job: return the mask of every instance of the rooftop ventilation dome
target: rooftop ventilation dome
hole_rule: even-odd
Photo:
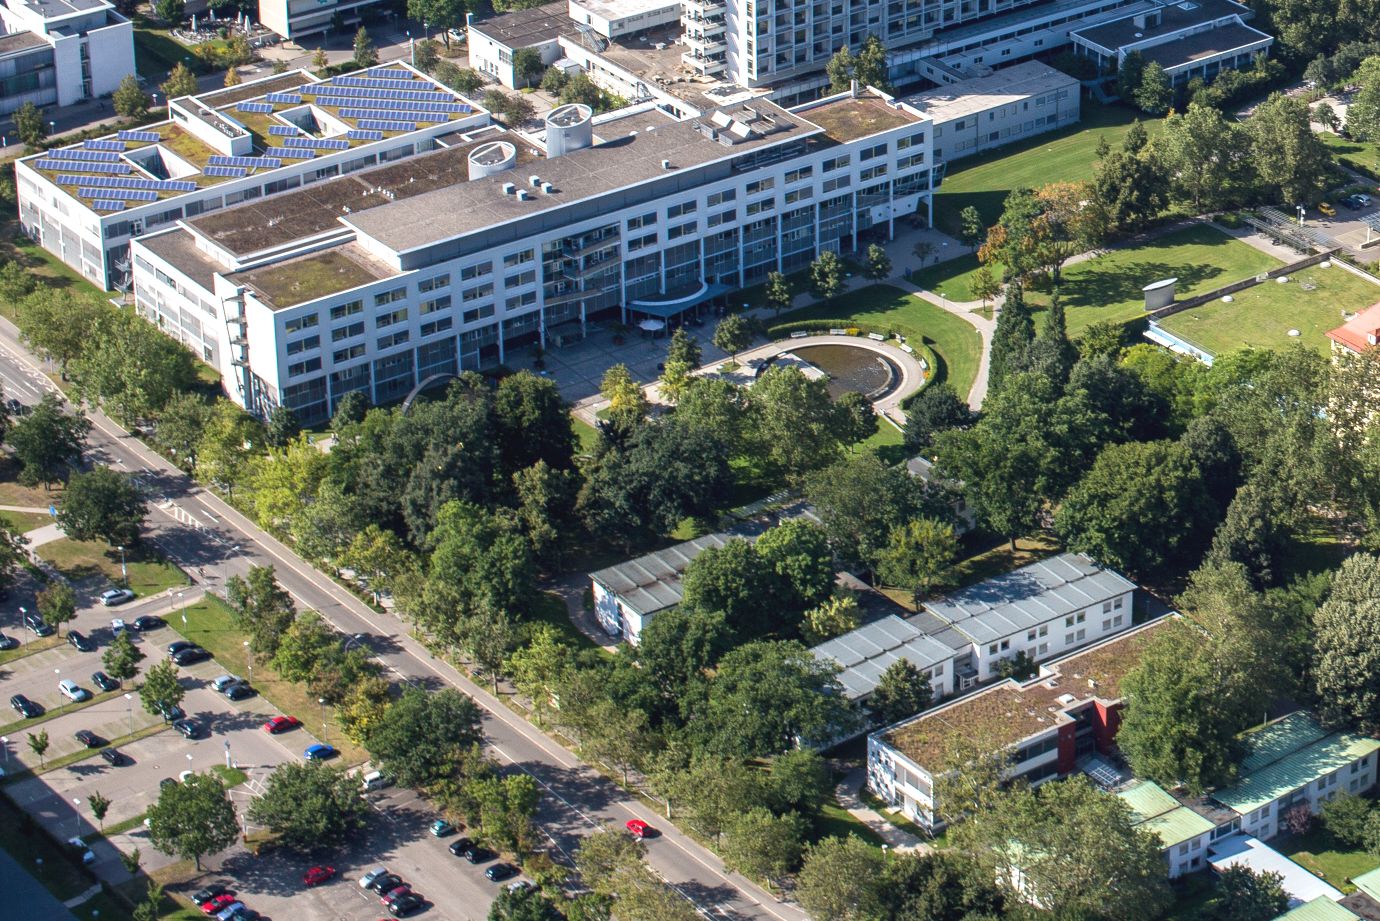
[[[492,142],[475,148],[468,156],[468,177],[472,180],[511,169],[516,165],[517,151],[513,144],[505,142]]]
[[[577,150],[593,146],[593,113],[591,107],[581,104],[573,103],[554,108],[546,117],[546,145],[548,158],[555,158]]]

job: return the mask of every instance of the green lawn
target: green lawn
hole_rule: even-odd
[[[595,428],[578,418],[572,417],[572,425],[578,441],[577,450],[583,454],[592,454],[597,447],[599,436]]]
[[[974,277],[981,265],[975,253],[969,254],[935,264],[912,274],[911,279],[920,287],[941,295],[950,300],[964,302],[978,300],[973,290]],[[994,263],[991,267],[992,277],[1000,282],[1004,269],[998,264]]]
[[[71,540],[69,537],[38,546],[37,553],[71,580],[78,581],[102,575],[113,583],[122,583],[121,552],[100,542]],[[154,595],[166,589],[189,584],[186,576],[175,566],[162,559],[145,544],[125,551],[125,564],[128,574],[129,587],[139,596]]]
[[[1338,841],[1316,820],[1307,834],[1301,836],[1284,835],[1271,842],[1274,848],[1316,874],[1322,876],[1329,883],[1346,893],[1355,892],[1355,886],[1350,884],[1349,880],[1379,866],[1380,859],[1367,853],[1362,848],[1351,848]]]
[[[1161,327],[1216,355],[1247,347],[1279,349],[1297,340],[1323,354],[1328,354],[1330,343],[1324,333],[1344,323],[1347,316],[1380,301],[1380,287],[1338,266],[1325,269],[1316,267],[1299,271],[1284,285],[1272,280],[1232,295],[1233,303],[1212,302],[1167,318],[1160,323]],[[1302,335],[1293,338],[1288,335],[1289,329],[1297,329]]]
[[[982,213],[985,227],[994,224],[1000,215],[1006,194],[1013,189],[1035,187],[1057,181],[1083,181],[1093,178],[1096,148],[1103,137],[1114,147],[1119,145],[1138,113],[1126,107],[1109,106],[1083,101],[1081,122],[1067,128],[979,155],[963,159],[952,164],[936,197],[936,225],[950,233],[957,233],[960,210],[973,205]],[[1160,119],[1145,119],[1142,123],[1152,135],[1160,123]]]
[[[0,510],[0,523],[15,533],[23,534],[52,522],[51,517],[45,514],[23,512],[5,511]]]
[[[881,330],[892,329],[912,340],[912,346],[922,342],[932,348],[938,358],[935,381],[948,381],[960,395],[966,395],[971,388],[976,375],[981,352],[981,339],[975,328],[959,317],[899,289],[884,285],[872,285],[840,295],[829,301],[783,314],[780,323],[825,319],[848,320]]]
[[[1380,143],[1346,139],[1332,133],[1324,132],[1318,136],[1329,147],[1340,162],[1355,169],[1374,175],[1380,175]]]
[[[872,845],[879,847],[884,843],[883,838],[844,809],[832,803],[826,803],[821,809],[820,814],[814,818],[811,839],[815,842],[827,837],[844,837],[855,835]]]
[[[1144,316],[1143,285],[1170,277],[1178,278],[1177,295],[1181,300],[1280,266],[1279,261],[1207,225],[1196,225],[1153,239],[1138,247],[1115,250],[1063,270],[1060,294],[1067,311],[1069,333],[1075,336],[1092,323],[1100,321],[1127,322]],[[1027,301],[1036,307],[1049,304],[1048,290],[1027,291]]]

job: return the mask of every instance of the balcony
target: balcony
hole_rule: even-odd
[[[687,45],[696,56],[709,56],[726,50],[726,40],[721,36],[703,36],[686,31],[684,38]]]
[[[568,241],[561,241],[561,253],[568,258],[578,259],[583,256],[617,245],[620,238],[618,231],[614,231],[601,239],[575,243]]]

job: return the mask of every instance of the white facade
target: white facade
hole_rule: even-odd
[[[681,3],[677,0],[670,2],[666,0],[569,0],[568,15],[573,22],[587,26],[605,38],[614,39],[677,22],[681,16]]]
[[[0,10],[0,86],[0,114],[11,112],[30,101],[40,106],[64,105],[112,94],[123,77],[134,72],[133,26],[105,0],[6,0]],[[3,39],[10,36],[17,37],[8,43]],[[22,35],[32,36],[27,40],[16,38]]]
[[[265,27],[288,40],[297,40],[304,37],[324,34],[332,28],[332,22],[338,13],[348,27],[359,22],[361,8],[376,4],[380,0],[258,0],[258,19]]]
[[[548,67],[562,58],[563,50],[558,38],[577,32],[570,17],[575,5],[556,2],[533,8],[518,10],[484,20],[476,20],[471,13],[467,17],[467,47],[469,67],[494,79],[511,89],[521,87],[513,66],[513,54],[520,49],[531,48],[537,52],[544,67]],[[534,79],[539,81],[542,74],[537,74]]]

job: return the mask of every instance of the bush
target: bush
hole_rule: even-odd
[[[1337,840],[1353,847],[1361,846],[1366,839],[1366,827],[1372,811],[1371,801],[1352,795],[1344,793],[1323,804],[1321,811],[1321,817],[1326,828]]]
[[[1301,803],[1286,811],[1283,817],[1283,824],[1290,833],[1301,836],[1307,833],[1311,827],[1313,818],[1312,812],[1306,803]]]

